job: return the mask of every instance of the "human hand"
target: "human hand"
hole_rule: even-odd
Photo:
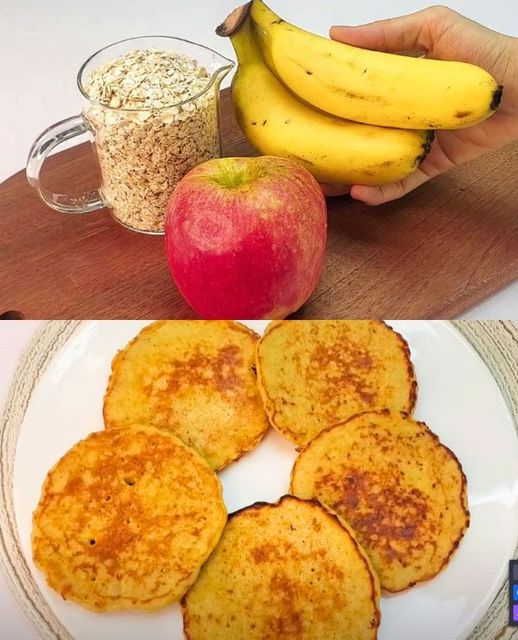
[[[379,186],[351,185],[350,196],[371,205],[378,205],[399,198],[434,177],[457,165],[466,163],[489,151],[518,139],[518,39],[497,33],[445,7],[435,6],[409,15],[355,27],[335,26],[331,28],[330,35],[332,39],[363,48],[388,52],[421,51],[428,57],[447,60],[468,62],[482,67],[494,76],[498,83],[505,86],[500,108],[488,119],[473,127],[451,131],[438,131],[430,153],[415,172],[400,182]],[[350,188],[337,185],[322,185],[325,195],[335,195],[348,192]]]

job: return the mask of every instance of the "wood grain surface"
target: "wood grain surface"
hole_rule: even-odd
[[[345,197],[329,199],[329,242],[324,273],[316,291],[295,317],[306,318],[453,318],[518,278],[518,145],[512,145],[433,181],[399,201],[373,209]],[[83,215],[70,215],[52,211],[41,202],[21,171],[0,185],[0,314],[15,310],[27,318],[195,318],[171,281],[164,253],[163,238],[146,236],[128,231],[113,220],[107,210]],[[62,191],[98,187],[99,177],[91,145],[87,143],[53,156],[47,163],[44,180]],[[234,120],[227,89],[220,100],[224,155],[244,155],[253,153]]]

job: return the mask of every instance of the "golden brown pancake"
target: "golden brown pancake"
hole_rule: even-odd
[[[323,429],[361,412],[385,408],[412,412],[415,403],[417,386],[407,344],[401,336],[382,322],[357,320],[287,321],[272,322],[261,339],[257,351],[258,383],[270,421],[279,432],[298,445],[304,445]]]
[[[302,501],[286,495],[276,504],[257,503],[231,515],[220,542],[200,573],[198,580],[183,599],[184,632],[187,640],[372,640],[376,638],[380,619],[378,580],[365,554],[350,531],[316,501]]]
[[[112,371],[104,402],[104,420],[107,428],[119,427],[136,422],[160,428],[173,433],[203,456],[214,469],[221,469],[257,445],[265,433],[269,425],[257,388],[255,368],[255,350],[258,336],[243,325],[227,321],[188,321],[177,320],[155,322],[141,331],[113,360]]]
[[[32,546],[34,562],[43,573],[49,585],[63,597],[94,611],[106,611],[126,609],[156,610],[180,599],[195,580],[202,565],[217,543],[226,522],[226,511],[218,478],[206,461],[171,434],[153,428],[134,426],[93,433],[70,449],[48,473],[37,508],[33,516]]]
[[[446,565],[469,524],[466,478],[456,457],[424,423],[417,422],[405,414],[386,410],[361,414],[322,432],[301,452],[292,470],[291,493],[305,499],[316,498],[348,522],[368,555],[380,579],[381,588],[395,593],[433,577]]]

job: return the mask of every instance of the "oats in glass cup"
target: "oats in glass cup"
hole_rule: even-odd
[[[28,179],[45,202],[54,209],[71,213],[84,213],[106,206],[120,223],[134,230],[146,233],[163,233],[166,206],[174,187],[187,171],[206,160],[220,156],[218,113],[219,84],[233,66],[232,62],[209,49],[181,39],[165,37],[145,37],[127,40],[108,47],[95,54],[85,62],[78,75],[79,87],[86,99],[83,114],[66,120],[47,130],[33,145],[27,167]],[[48,153],[62,141],[86,132],[91,133],[102,173],[102,184],[98,193],[71,196],[51,193],[43,188],[39,179],[40,169]]]

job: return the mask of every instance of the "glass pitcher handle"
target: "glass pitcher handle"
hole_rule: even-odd
[[[50,207],[55,210],[67,213],[88,213],[107,206],[99,190],[84,193],[78,195],[55,193],[43,187],[40,181],[41,168],[50,152],[62,143],[75,137],[92,131],[88,123],[82,115],[76,115],[53,125],[43,132],[33,144],[28,156],[26,172],[28,181],[37,191],[41,199]]]

